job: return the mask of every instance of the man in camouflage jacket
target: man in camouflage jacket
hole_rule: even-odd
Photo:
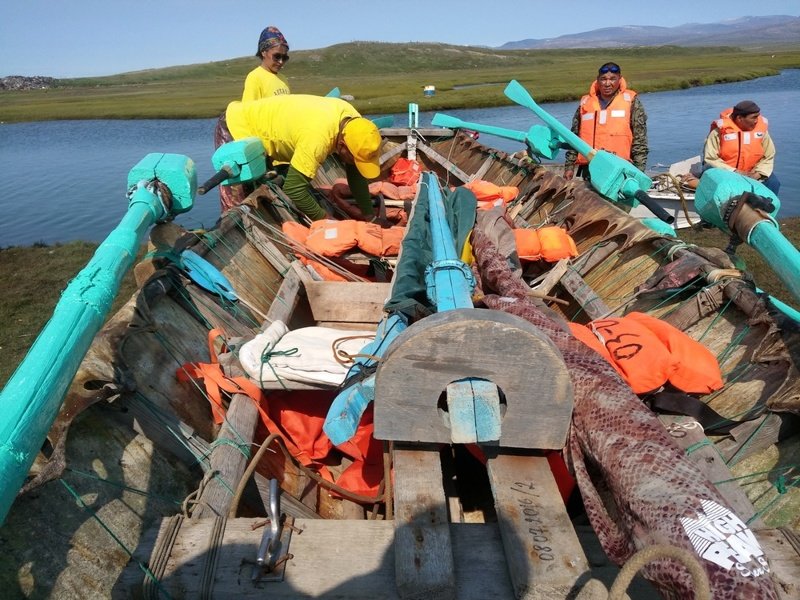
[[[647,119],[644,107],[636,93],[628,88],[618,65],[614,63],[605,63],[598,71],[598,76],[591,86],[589,93],[583,97],[573,117],[571,130],[595,148],[610,151],[627,159],[640,170],[645,170],[648,153],[647,130]],[[584,160],[578,160],[578,153],[573,150],[567,150],[565,160],[565,178],[570,179],[574,176],[577,163],[579,176],[588,178],[588,170]],[[629,107],[629,121],[623,124],[617,123],[613,117],[623,114],[625,107]]]

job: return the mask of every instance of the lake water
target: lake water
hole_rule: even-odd
[[[0,180],[0,247],[81,240],[100,241],[115,227],[127,209],[126,186],[128,170],[150,151],[186,154],[196,162],[199,182],[213,175],[211,160],[215,119],[190,120],[108,120],[43,122],[0,125],[0,161],[5,171]],[[667,165],[700,153],[710,122],[721,110],[743,99],[755,99],[770,122],[770,131],[777,147],[776,172],[781,181],[781,216],[800,216],[800,166],[792,132],[800,131],[800,70],[786,70],[778,76],[730,84],[640,95],[648,114],[650,155],[648,165]],[[525,131],[539,120],[529,110],[516,106],[495,108],[445,111],[464,120]],[[193,210],[177,219],[187,227],[212,227],[219,213],[218,194],[214,191],[197,199]],[[576,107],[576,102],[542,105],[557,118],[568,126]],[[521,150],[521,144],[482,134],[480,141],[507,151]],[[421,113],[420,126],[428,125],[434,113]],[[396,126],[407,124],[406,114],[395,116]]]

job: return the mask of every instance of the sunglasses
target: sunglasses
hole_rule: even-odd
[[[619,67],[615,65],[611,65],[613,66],[604,66],[599,69],[599,74],[605,74],[611,72],[609,73],[619,74],[621,71]]]
[[[289,57],[290,58],[288,54],[284,54],[276,53],[277,54],[272,54],[270,57],[271,59],[280,62],[285,62],[289,61]]]

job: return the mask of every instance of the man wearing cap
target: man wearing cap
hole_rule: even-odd
[[[768,120],[761,116],[759,106],[753,101],[745,100],[721,112],[720,117],[711,123],[710,130],[705,142],[703,154],[703,169],[718,168],[736,172],[760,181],[776,195],[780,187],[780,183],[774,173],[775,147],[768,132]]]
[[[628,88],[619,65],[610,61],[599,68],[597,77],[590,87],[589,93],[583,96],[573,118],[571,130],[582,139],[595,149],[602,149],[617,155],[631,162],[639,169],[644,171],[648,154],[647,121],[645,110],[636,92]],[[572,180],[577,166],[578,175],[585,179],[589,176],[587,158],[570,149],[565,155],[564,177]]]
[[[368,189],[368,179],[375,179],[380,173],[379,159],[382,139],[376,125],[360,115],[352,105],[338,98],[291,94],[247,102],[236,101],[229,104],[221,124],[226,127],[232,139],[237,140],[249,137],[257,137],[262,141],[269,161],[289,163],[283,190],[296,206],[312,220],[325,219],[328,215],[312,196],[309,184],[326,158],[335,152],[344,164],[348,185],[365,220],[373,220],[375,216]]]
[[[278,74],[288,60],[289,45],[286,39],[277,27],[269,26],[261,31],[255,56],[261,59],[261,64],[254,69],[247,75],[244,86],[242,101],[251,101],[270,96],[290,93],[288,85]]]

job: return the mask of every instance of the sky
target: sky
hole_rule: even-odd
[[[709,23],[753,15],[800,15],[800,0],[670,0],[666,3],[641,0],[586,1],[528,0],[284,0],[280,2],[249,0],[9,0],[4,2],[0,22],[0,77],[11,75],[69,77],[106,75],[151,68],[225,60],[254,54],[260,30],[271,24],[281,29],[293,50],[314,49],[351,41],[413,42],[439,42],[462,45],[500,46],[505,42],[531,38],[548,38],[605,27],[629,25],[655,25],[669,27],[689,23]]]

